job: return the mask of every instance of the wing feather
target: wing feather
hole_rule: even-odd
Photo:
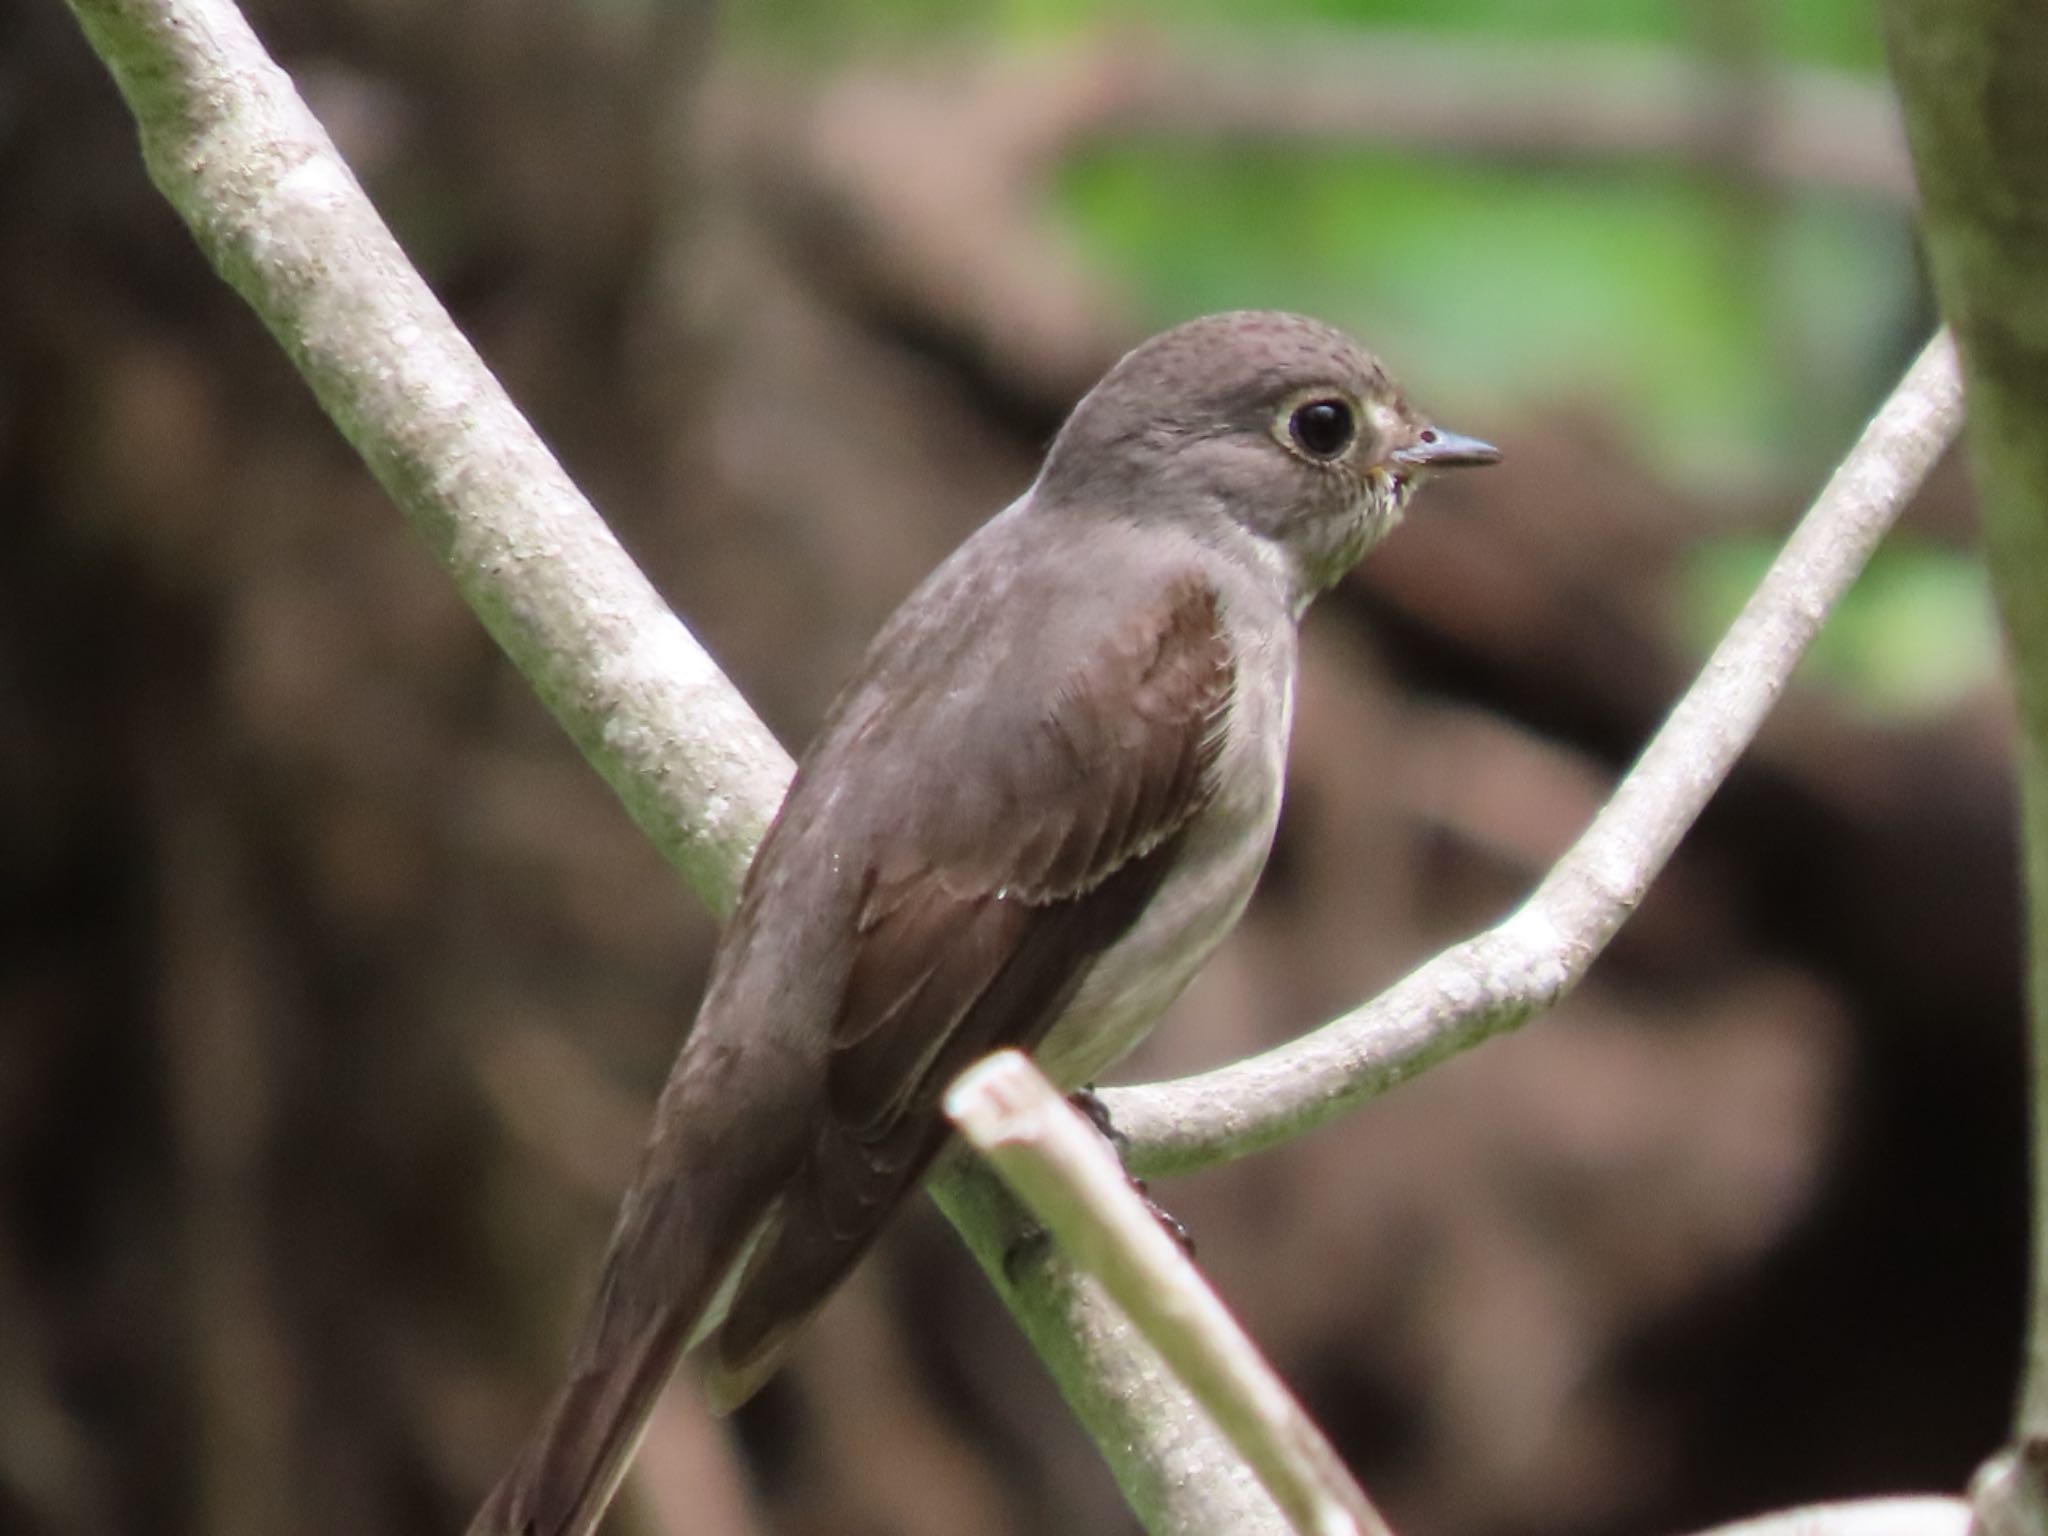
[[[781,1343],[832,1289],[945,1141],[938,1099],[951,1079],[978,1057],[1005,1045],[1031,1049],[1064,1011],[1095,958],[1127,932],[1170,869],[1176,840],[1208,801],[1235,676],[1218,596],[1205,580],[1188,578],[1130,614],[1121,627],[1029,710],[1023,700],[999,700],[1011,728],[984,731],[946,790],[900,813],[869,874],[855,922],[856,941],[826,1064],[828,1113],[784,1199],[773,1239],[757,1250],[716,1339],[711,1388],[728,1402],[742,1396],[770,1370]]]

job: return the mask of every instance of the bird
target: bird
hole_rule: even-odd
[[[1415,489],[1440,470],[1496,463],[1494,447],[1435,426],[1359,343],[1315,319],[1273,311],[1237,311],[1190,320],[1129,350],[1071,410],[1027,491],[968,537],[887,619],[802,757],[715,952],[700,1009],[664,1086],[561,1389],[470,1527],[470,1536],[583,1536],[595,1526],[625,1473],[658,1396],[686,1352],[698,1353],[706,1398],[720,1412],[744,1402],[918,1184],[949,1136],[939,1103],[953,1077],[998,1047],[1025,1048],[1064,1091],[1086,1087],[1142,1037],[1240,916],[1265,862],[1279,817],[1302,613],[1401,520]]]

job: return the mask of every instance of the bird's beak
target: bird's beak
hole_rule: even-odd
[[[1431,426],[1423,428],[1413,443],[1390,454],[1389,462],[1405,468],[1431,470],[1489,465],[1499,462],[1502,456],[1499,450],[1484,441]]]

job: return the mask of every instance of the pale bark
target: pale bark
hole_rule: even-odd
[[[1060,1249],[1097,1280],[1258,1477],[1299,1536],[1391,1536],[1385,1522],[1308,1416],[1129,1181],[1113,1150],[1024,1055],[1003,1050],[961,1076],[947,1095],[946,1110],[955,1125],[1025,1202]]]

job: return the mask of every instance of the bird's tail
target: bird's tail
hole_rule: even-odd
[[[578,1369],[549,1405],[541,1425],[476,1514],[467,1536],[585,1536],[596,1527],[625,1473],[656,1403],[689,1341],[689,1320],[671,1312],[653,1320],[616,1354]]]
[[[782,1147],[771,1147],[765,1156],[724,1160],[732,1176],[706,1177],[729,1143],[712,1114],[685,1103],[658,1116],[659,1129],[621,1211],[593,1306],[573,1353],[566,1383],[550,1402],[539,1426],[471,1523],[468,1536],[588,1536],[602,1516],[637,1449],[654,1406],[683,1354],[719,1321],[773,1206],[773,1190],[786,1173]]]

